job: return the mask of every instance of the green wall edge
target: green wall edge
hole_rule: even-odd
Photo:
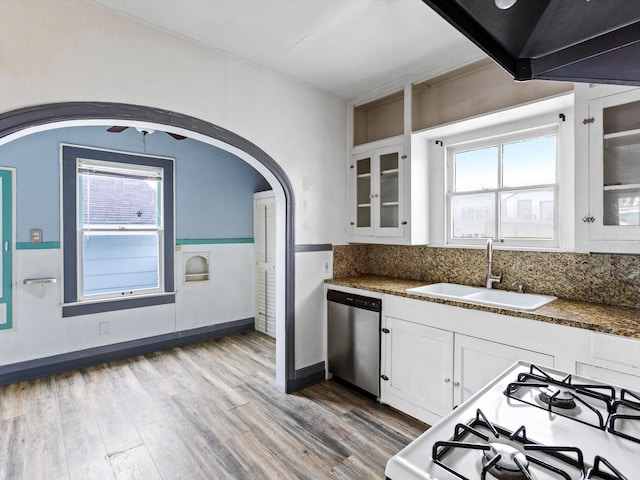
[[[40,243],[20,242],[16,242],[16,250],[29,250],[52,249],[60,249],[61,245],[60,242],[44,242]]]
[[[193,245],[216,244],[243,244],[254,243],[254,238],[229,238],[227,239],[180,239],[176,240],[176,245]]]

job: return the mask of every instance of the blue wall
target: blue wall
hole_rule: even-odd
[[[204,239],[253,238],[253,193],[270,189],[269,184],[255,169],[234,155],[205,143],[189,139],[178,141],[160,131],[146,136],[146,153],[175,158],[176,184],[176,234],[178,239]],[[43,242],[60,242],[60,143],[65,143],[137,153],[145,153],[142,134],[132,127],[118,134],[106,132],[106,127],[75,127],[50,130],[23,137],[0,147],[0,166],[16,167],[16,242],[29,242],[29,231],[33,228],[43,228]]]

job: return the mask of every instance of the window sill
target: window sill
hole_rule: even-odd
[[[175,303],[175,292],[166,293],[150,295],[129,297],[120,299],[115,299],[69,303],[62,305],[62,318],[122,310]]]
[[[501,243],[494,243],[493,248],[496,250],[544,252],[567,253],[572,253],[576,250],[559,247],[546,247],[505,245]],[[484,244],[480,244],[476,243],[472,244],[457,243],[453,244],[440,244],[432,243],[427,245],[427,247],[440,248],[450,248],[473,249],[486,249],[486,239]]]

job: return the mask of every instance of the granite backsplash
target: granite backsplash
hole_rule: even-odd
[[[493,260],[493,274],[502,274],[502,281],[493,288],[514,290],[513,282],[523,283],[526,292],[553,295],[566,299],[605,304],[640,308],[640,255],[592,254],[515,251],[495,249]],[[482,286],[486,273],[485,249],[360,244],[333,246],[333,277],[337,278],[361,275],[378,275],[424,281],[425,283],[446,282]]]

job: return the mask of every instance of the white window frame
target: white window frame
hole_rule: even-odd
[[[412,137],[412,149],[420,149],[427,152],[429,167],[428,189],[429,193],[429,229],[431,246],[456,248],[465,247],[484,247],[486,240],[465,239],[461,242],[451,243],[447,242],[448,233],[447,224],[448,218],[446,152],[446,147],[466,143],[512,134],[522,133],[546,127],[558,126],[558,147],[557,184],[559,185],[556,209],[557,221],[557,247],[544,246],[523,242],[494,243],[494,247],[516,250],[547,251],[575,251],[575,214],[574,209],[575,197],[574,126],[573,94],[561,96],[436,127],[415,133]]]
[[[446,176],[447,180],[446,197],[446,210],[445,214],[446,222],[447,243],[452,245],[457,244],[464,245],[485,244],[489,237],[467,238],[453,238],[452,199],[457,196],[477,194],[495,194],[494,214],[496,235],[490,238],[499,239],[502,245],[550,248],[558,248],[558,212],[559,190],[558,178],[559,152],[559,130],[557,125],[549,125],[518,132],[510,132],[495,136],[454,144],[445,145],[446,155]],[[507,192],[522,192],[545,191],[553,190],[554,198],[554,239],[518,238],[504,238],[500,235],[501,209],[500,194]],[[502,145],[519,141],[541,137],[549,135],[556,135],[556,149],[555,182],[546,184],[509,187],[502,187]],[[468,191],[454,192],[454,154],[493,146],[498,146],[498,163],[496,171],[496,188]]]
[[[162,293],[164,292],[164,212],[163,208],[164,174],[164,169],[156,166],[139,165],[90,159],[78,158],[76,164],[76,198],[77,206],[76,210],[77,256],[77,269],[78,301],[96,301],[110,299],[116,299]],[[102,235],[124,234],[124,231],[128,234],[147,234],[154,231],[158,239],[158,286],[154,288],[148,288],[132,290],[119,290],[98,294],[84,294],[84,246],[83,239],[85,234]],[[82,190],[80,180],[81,170],[92,169],[100,171],[143,176],[160,180],[158,204],[158,223],[156,227],[140,225],[112,225],[86,226],[82,224]]]

